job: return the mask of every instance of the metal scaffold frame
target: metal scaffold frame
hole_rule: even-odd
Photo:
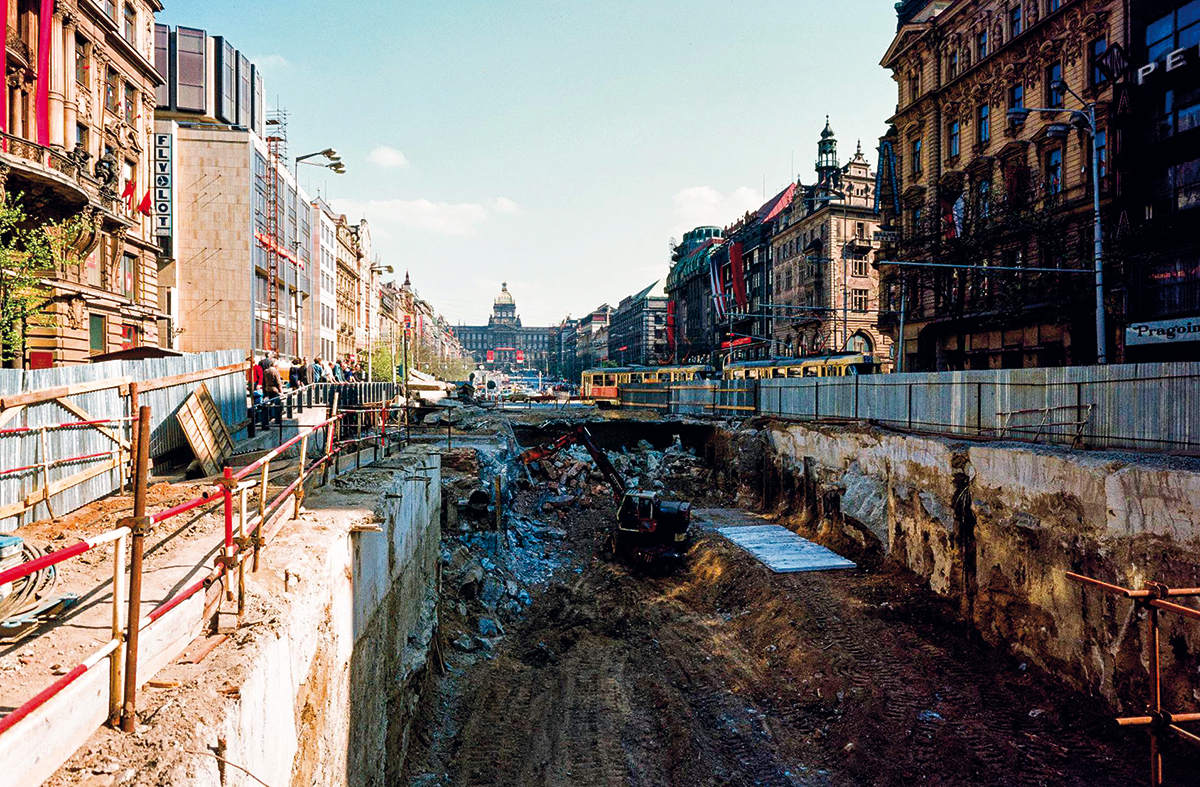
[[[1159,612],[1164,611],[1181,615],[1192,620],[1200,620],[1200,610],[1167,601],[1168,598],[1192,597],[1200,596],[1200,588],[1172,588],[1162,583],[1150,581],[1141,589],[1126,588],[1067,571],[1066,578],[1085,586],[1096,588],[1111,594],[1134,600],[1145,612],[1149,663],[1148,668],[1150,695],[1145,716],[1118,717],[1115,721],[1121,727],[1148,727],[1150,743],[1150,786],[1157,787],[1164,785],[1160,737],[1170,735],[1200,745],[1200,736],[1182,728],[1180,724],[1200,722],[1200,712],[1175,712],[1164,709],[1162,701],[1162,672],[1160,654]]]
[[[266,206],[265,226],[268,279],[268,321],[263,349],[267,352],[279,352],[281,348],[281,338],[279,293],[280,287],[280,193],[279,172],[280,162],[287,158],[287,114],[285,110],[274,110],[266,123],[272,130],[265,139],[268,149],[268,156],[265,186]]]

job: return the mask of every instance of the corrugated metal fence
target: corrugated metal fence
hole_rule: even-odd
[[[159,359],[108,362],[39,370],[0,369],[0,398],[64,387],[67,392],[61,397],[87,416],[72,412],[52,399],[29,404],[4,423],[5,430],[31,426],[32,430],[0,433],[0,471],[26,467],[30,470],[0,475],[0,532],[10,532],[21,523],[70,512],[119,488],[123,478],[120,446],[96,427],[40,430],[36,428],[81,420],[115,419],[105,428],[126,441],[130,435],[129,409],[126,389],[120,383],[150,381],[237,364],[246,359],[243,351],[233,350]],[[140,392],[138,403],[152,407],[151,457],[159,456],[188,444],[175,418],[176,411],[202,380],[194,381]],[[203,380],[227,425],[238,425],[246,419],[246,384],[244,371],[217,373]],[[35,502],[30,498],[48,482],[53,493],[20,515],[12,513]],[[77,474],[96,473],[82,482],[55,492],[55,486]],[[44,461],[59,461],[83,457],[44,468]],[[85,390],[109,380],[118,384]],[[72,393],[72,389],[84,389],[84,393]],[[5,413],[16,408],[5,406]]]
[[[1200,451],[1200,362],[1167,363],[855,376],[836,378],[799,378],[695,381],[671,386],[668,396],[670,414],[727,417],[770,415],[813,421],[867,421],[900,428],[935,433],[985,435],[1042,442],[1054,442],[1094,448],[1123,448],[1191,452]]]

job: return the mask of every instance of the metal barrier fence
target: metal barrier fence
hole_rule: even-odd
[[[36,520],[72,511],[120,488],[130,462],[131,403],[152,406],[149,446],[151,457],[188,445],[174,414],[200,383],[205,383],[226,424],[240,424],[246,417],[245,355],[239,349],[158,359],[119,361],[38,370],[0,369],[0,431],[0,452],[5,458],[0,471],[0,533],[10,532],[25,520]]]
[[[978,435],[1110,449],[1126,448],[1187,452],[1200,451],[1200,362],[1167,363],[830,377],[695,381],[668,386],[666,410],[672,414],[731,418],[770,415],[809,421],[865,421],[908,430],[945,434]],[[655,386],[640,383],[621,390],[621,403],[638,406],[659,393]]]

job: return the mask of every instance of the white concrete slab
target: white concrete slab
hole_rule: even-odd
[[[777,525],[736,525],[716,528],[719,533],[751,554],[775,573],[784,573],[855,568],[856,564],[819,545],[801,537],[784,527]]]

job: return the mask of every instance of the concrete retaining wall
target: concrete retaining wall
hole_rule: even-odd
[[[435,628],[441,507],[439,455],[403,459],[392,480],[381,489],[373,520],[357,523],[351,532],[314,533],[311,528],[285,530],[263,555],[280,557],[265,569],[288,576],[290,599],[279,612],[276,638],[259,647],[243,676],[230,676],[239,688],[236,700],[226,704],[220,718],[196,730],[205,745],[223,747],[223,755],[271,785],[385,785],[392,762],[398,768],[402,762]],[[171,782],[211,786],[253,784],[243,773],[228,767],[222,780],[216,759],[199,756],[181,760]]]
[[[923,577],[933,591],[958,599],[961,611],[989,642],[1009,648],[1083,689],[1102,694],[1119,709],[1143,709],[1147,698],[1148,659],[1140,613],[1135,605],[1071,583],[1063,575],[1070,570],[1131,587],[1152,579],[1174,586],[1200,586],[1200,461],[1149,455],[1072,451],[1025,444],[977,443],[896,434],[877,430],[776,424],[764,429],[725,434],[717,440],[763,456],[762,473],[751,475],[757,488],[742,486],[741,495],[776,511],[797,530],[836,543],[869,560],[872,555],[895,561]],[[1200,626],[1177,616],[1163,615],[1163,661],[1170,706],[1190,709],[1200,704]]]

